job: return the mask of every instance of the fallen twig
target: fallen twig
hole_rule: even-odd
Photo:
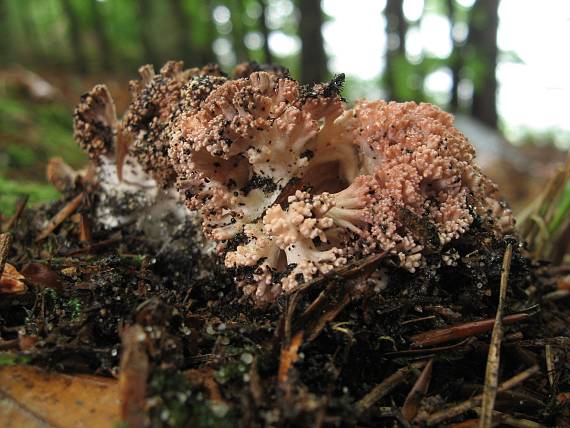
[[[570,349],[570,337],[558,336],[560,337],[546,338],[538,339],[534,339],[522,341],[515,343],[519,346],[524,347],[543,347],[549,345],[554,347],[558,347],[566,349]]]
[[[482,333],[486,332],[492,329],[495,323],[495,318],[459,324],[444,328],[421,333],[414,335],[410,337],[412,347],[419,347],[430,346],[451,341],[452,340],[462,339]],[[521,313],[505,316],[503,319],[503,325],[509,325],[525,320],[530,317],[530,313]]]
[[[446,420],[450,419],[459,415],[480,405],[483,398],[482,393],[461,403],[446,409],[434,413],[427,418],[426,423],[427,426],[432,426],[437,425]],[[523,382],[535,374],[539,372],[539,366],[535,365],[523,371],[497,386],[497,392],[506,391]]]
[[[497,424],[502,424],[513,427],[518,428],[545,428],[546,426],[530,420],[526,419],[516,418],[507,414],[493,410],[492,414],[493,426]],[[481,409],[477,407],[473,409],[478,413],[481,413]]]
[[[299,358],[298,351],[303,342],[303,330],[295,334],[288,345],[282,349],[279,363],[278,374],[278,383],[285,396],[285,404],[291,401],[293,392],[291,383],[289,380],[289,374],[293,365]]]
[[[346,307],[351,300],[351,285],[335,283],[335,290],[331,290],[327,287],[329,293],[320,306],[320,309],[317,313],[318,316],[314,316],[304,320],[300,325],[305,325],[306,342],[310,342],[315,339],[319,335],[326,325],[329,322],[335,319],[338,314]]]
[[[362,413],[373,405],[379,400],[385,396],[401,383],[412,373],[416,370],[422,368],[427,365],[427,361],[420,361],[405,367],[401,368],[377,385],[368,393],[356,403],[356,413]]]
[[[427,392],[430,384],[433,366],[433,359],[430,359],[424,368],[421,374],[407,396],[401,410],[403,417],[410,423],[416,416],[420,406],[421,401]]]
[[[553,385],[554,387],[556,370],[552,351],[552,347],[550,344],[546,344],[545,347],[545,358],[546,362],[547,374],[551,388]]]
[[[3,225],[2,230],[4,232],[10,231],[17,222],[21,216],[27,204],[29,198],[28,194],[18,199],[16,206],[15,212],[9,220]]]
[[[381,357],[386,358],[394,358],[412,356],[422,355],[429,354],[435,354],[463,347],[471,343],[477,339],[471,338],[467,338],[462,341],[452,345],[442,346],[438,347],[417,349],[413,349],[398,351],[388,352],[380,355]]]
[[[79,230],[80,228],[79,238],[81,242],[86,242],[90,243],[91,242],[93,237],[92,236],[91,223],[87,215],[81,212],[80,217],[80,221]]]
[[[36,241],[40,241],[44,239],[48,236],[64,221],[78,208],[85,194],[82,192],[74,198],[61,209],[48,223],[44,229],[40,232],[36,238]]]
[[[121,357],[119,383],[119,392],[121,404],[121,417],[125,424],[130,428],[145,427],[145,401],[148,375],[149,373],[149,361],[145,345],[146,335],[143,329],[139,324],[125,327],[122,334],[122,345],[123,349]]]
[[[499,299],[493,331],[489,348],[487,364],[485,376],[485,382],[483,394],[482,408],[480,420],[480,426],[483,428],[490,428],[492,424],[493,411],[496,397],[499,373],[500,355],[503,332],[503,313],[507,292],[509,275],[512,256],[512,245],[509,244],[504,253],[500,283]]]
[[[548,301],[553,301],[560,300],[562,299],[570,296],[570,290],[565,289],[561,289],[546,294],[545,296],[544,294],[543,300]]]
[[[434,315],[428,315],[430,316],[426,316],[418,318],[407,320],[400,323],[400,326],[421,322],[435,319],[437,317]]]
[[[282,350],[278,372],[278,380],[279,384],[283,387],[287,384],[289,372],[292,366],[299,358],[298,351],[303,341],[303,332],[301,331],[294,335],[288,346]]]

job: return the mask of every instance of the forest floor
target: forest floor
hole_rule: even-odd
[[[57,89],[52,100],[37,101],[22,84],[0,93],[1,162],[8,166],[0,175],[1,204],[0,267],[6,262],[0,281],[0,425],[24,426],[111,426],[121,419],[127,426],[213,427],[236,426],[372,426],[479,426],[481,417],[487,426],[570,426],[570,268],[533,260],[515,236],[499,240],[477,224],[453,246],[459,256],[456,265],[444,266],[429,258],[426,268],[414,274],[399,269],[390,259],[379,254],[356,262],[279,299],[274,305],[259,309],[240,299],[240,291],[215,258],[204,253],[195,223],[166,225],[168,240],[158,240],[149,227],[132,224],[107,231],[91,221],[95,194],[89,189],[60,196],[43,183],[43,161],[51,156],[62,156],[74,167],[85,162],[71,138],[70,101],[79,82]],[[550,155],[531,164],[536,177],[523,179],[520,164],[510,167],[506,160],[498,157],[495,179],[520,202],[541,185],[554,158]],[[379,272],[388,279],[386,287],[372,278]]]
[[[98,426],[120,418],[129,426],[213,427],[234,426],[440,426],[479,426],[479,417],[489,418],[489,426],[570,426],[570,346],[569,269],[528,260],[523,246],[512,236],[500,241],[477,225],[453,245],[460,256],[455,266],[441,266],[433,262],[415,275],[401,269],[381,254],[360,260],[294,292],[265,308],[256,308],[240,300],[239,290],[213,257],[203,254],[193,222],[176,226],[177,232],[165,242],[158,242],[133,224],[108,232],[90,223],[90,194],[77,198],[74,194],[36,209],[15,208],[16,214],[4,221],[0,247],[9,245],[0,290],[0,364],[8,367],[0,370],[0,417],[38,418],[48,426]],[[369,277],[379,269],[389,280],[385,289]],[[49,373],[68,373],[64,379]]]

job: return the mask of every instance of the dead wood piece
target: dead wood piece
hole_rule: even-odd
[[[403,417],[410,423],[416,416],[420,406],[421,401],[427,393],[431,379],[433,364],[433,359],[430,359],[407,396],[401,410]]]
[[[287,389],[287,385],[289,378],[289,372],[293,365],[299,358],[298,352],[301,345],[303,341],[303,330],[294,335],[289,345],[284,348],[281,353],[280,362],[278,372],[278,382],[282,388]]]
[[[570,296],[570,290],[565,289],[561,289],[546,294],[545,296],[544,294],[543,300],[548,301],[555,301],[564,299]]]
[[[481,404],[483,397],[482,393],[461,403],[443,410],[436,412],[429,416],[425,422],[427,426],[432,426],[441,424],[444,421],[455,417],[469,410],[473,409]],[[539,366],[535,365],[519,373],[501,384],[497,388],[497,392],[506,391],[523,382],[540,371]]]
[[[492,419],[494,426],[499,425],[504,425],[517,428],[545,428],[546,426],[538,423],[531,420],[526,419],[516,418],[510,415],[497,411],[493,411]],[[477,413],[481,414],[481,408],[473,408]]]
[[[499,372],[501,344],[503,336],[503,313],[507,292],[509,275],[512,256],[512,245],[508,244],[504,254],[500,283],[499,299],[494,326],[489,347],[484,386],[480,426],[483,428],[490,428],[492,424],[493,412],[497,391]]]
[[[62,223],[78,208],[81,203],[84,196],[84,191],[75,197],[60,210],[48,223],[44,229],[40,232],[36,238],[36,241],[40,241],[46,238]]]
[[[2,230],[3,232],[7,232],[11,230],[15,225],[21,216],[27,204],[29,198],[28,194],[18,199],[16,206],[15,212],[9,220],[3,225]]]
[[[307,342],[310,342],[315,339],[319,335],[326,325],[329,322],[335,319],[338,314],[350,303],[351,299],[350,291],[352,287],[346,284],[332,284],[337,285],[336,289],[337,293],[331,291],[322,302],[320,310],[304,321],[301,325],[305,325],[305,333]]]
[[[413,349],[406,350],[400,351],[395,351],[382,354],[381,353],[381,357],[386,358],[397,358],[402,357],[417,356],[429,354],[435,354],[447,351],[464,347],[473,343],[477,339],[470,337],[472,338],[467,338],[462,341],[452,345],[431,348]]]
[[[2,233],[0,236],[0,278],[4,271],[4,266],[5,266],[9,251],[10,251],[12,243],[12,235],[9,233]]]
[[[141,428],[145,426],[145,399],[146,395],[147,381],[149,374],[149,359],[146,350],[146,335],[142,326],[137,324],[125,327],[121,335],[122,343],[122,352],[120,365],[119,388],[119,392],[121,404],[121,417],[125,424],[130,428]]]
[[[436,316],[434,315],[429,315],[431,316],[426,316],[418,318],[407,320],[400,323],[400,326],[402,326],[415,323],[432,320],[436,318]]]
[[[545,347],[545,356],[547,372],[548,379],[551,386],[554,386],[556,377],[556,370],[553,353],[552,351],[552,347],[550,344],[546,344]]]
[[[79,228],[80,228],[79,238],[81,242],[90,242],[93,240],[91,222],[88,217],[85,213],[81,213],[80,216],[80,224]]]
[[[356,412],[360,414],[364,412],[382,398],[391,392],[396,387],[408,378],[408,376],[417,370],[422,368],[427,365],[427,361],[420,361],[400,369],[385,379],[379,384],[377,385],[367,394],[356,403]]]
[[[422,347],[435,345],[472,336],[486,332],[492,329],[495,323],[495,318],[484,320],[469,322],[417,334],[410,337],[412,347]],[[508,325],[517,323],[530,317],[529,313],[520,313],[506,316],[503,319],[503,325]]]

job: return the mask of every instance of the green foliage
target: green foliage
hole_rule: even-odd
[[[148,402],[153,403],[150,407],[151,426],[178,427],[194,426],[223,428],[236,426],[235,416],[227,405],[223,403],[216,403],[206,399],[202,388],[193,384],[182,374],[173,370],[157,369],[152,372],[152,377],[149,382]]]
[[[19,364],[27,364],[31,361],[31,357],[25,355],[21,355],[9,352],[0,352],[0,366],[9,366]]]
[[[83,165],[85,161],[85,156],[73,141],[73,136],[71,111],[65,106],[58,103],[43,103],[27,99],[16,93],[0,94],[0,126],[2,137],[0,141],[0,179],[18,179],[24,182],[43,181],[45,176],[45,163],[50,157],[59,156],[75,167]]]
[[[53,200],[58,197],[58,193],[52,186],[45,183],[45,171],[47,159],[56,156],[60,156],[74,167],[84,165],[85,157],[73,140],[71,111],[60,103],[43,103],[26,99],[19,94],[8,92],[0,95],[0,126],[2,138],[0,140],[0,212],[5,215],[11,214],[18,199],[24,195],[28,195],[30,206]]]
[[[29,206],[33,206],[38,204],[55,200],[59,194],[51,185],[41,183],[29,182],[21,182],[5,179],[0,176],[0,213],[6,216],[12,214],[17,201],[21,197],[25,195],[29,195]]]
[[[552,235],[557,233],[564,222],[568,220],[570,212],[570,180],[568,180],[565,185],[555,209],[553,216],[551,220],[548,224],[548,232]]]

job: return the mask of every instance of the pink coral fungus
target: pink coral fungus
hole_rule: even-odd
[[[413,271],[424,263],[424,252],[439,249],[468,230],[476,218],[489,225],[500,235],[513,226],[510,212],[497,200],[497,188],[473,163],[474,149],[454,126],[452,116],[429,104],[358,101],[353,109],[347,109],[339,95],[342,76],[327,84],[304,87],[285,77],[265,72],[254,72],[248,77],[226,82],[211,92],[204,102],[201,111],[176,123],[170,153],[180,189],[186,197],[189,208],[200,210],[207,236],[219,242],[218,250],[225,254],[226,267],[234,269],[246,292],[260,302],[273,299],[281,293],[347,262],[348,257],[380,252],[391,253],[404,268]]]
[[[117,134],[125,135],[129,144],[126,159],[139,164],[146,177],[150,176],[167,192],[174,182],[188,209],[199,214],[206,238],[216,241],[218,250],[246,293],[258,303],[267,302],[358,257],[380,252],[392,255],[392,260],[412,273],[426,263],[426,254],[439,255],[442,263],[452,263],[449,246],[476,224],[502,236],[514,226],[511,213],[499,199],[497,188],[475,165],[473,147],[453,125],[453,117],[430,104],[358,101],[353,108],[348,108],[339,94],[344,78],[341,74],[325,85],[301,86],[282,69],[246,64],[237,67],[235,80],[225,76],[215,67],[185,70],[180,63],[170,62],[156,75],[150,66],[141,68],[141,81],[132,84],[134,99],[122,122],[118,122],[106,88],[98,87],[84,98],[76,113],[76,136],[93,158],[108,156]]]

